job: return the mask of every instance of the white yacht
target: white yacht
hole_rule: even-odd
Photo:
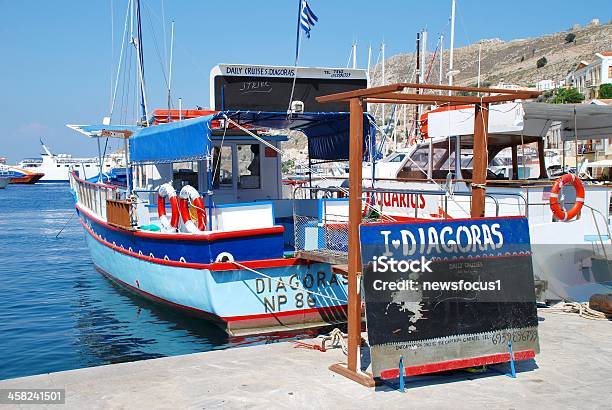
[[[17,164],[17,167],[30,172],[44,173],[44,176],[37,182],[46,183],[68,183],[70,173],[75,170],[80,178],[87,179],[96,176],[100,173],[99,164],[99,159],[95,157],[87,158],[77,158],[67,154],[53,154],[41,140],[43,151],[40,158],[28,158],[24,159]],[[102,173],[107,173],[116,168],[123,167],[123,158],[121,154],[114,153],[104,157]]]

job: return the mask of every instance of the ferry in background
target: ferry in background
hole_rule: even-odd
[[[28,183],[33,183],[37,181],[44,183],[68,183],[69,179],[70,173],[74,171],[82,178],[87,179],[99,175],[100,171],[99,162],[99,158],[76,158],[66,154],[53,154],[45,145],[41,139],[41,144],[44,152],[40,158],[27,158],[22,160],[12,169],[17,175],[22,174],[24,179],[33,174],[40,174],[37,180]],[[120,154],[115,153],[106,156],[104,160],[102,174],[107,173],[116,168],[124,167],[124,162]]]
[[[16,167],[6,165],[6,158],[0,156],[0,168],[2,168],[2,174],[8,174],[8,183],[17,184],[32,184],[36,183],[36,182],[45,175],[42,173],[29,171]],[[0,181],[0,185],[2,185],[3,181]]]
[[[0,163],[0,189],[5,189],[8,184],[9,183],[11,178],[11,174],[7,166]]]

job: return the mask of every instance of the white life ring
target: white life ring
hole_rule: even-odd
[[[175,190],[170,183],[165,183],[160,186],[158,190],[157,206],[158,216],[163,229],[178,228],[179,220],[179,209],[178,198]],[[165,200],[168,197],[171,205],[171,219],[166,215]]]
[[[206,229],[206,216],[203,199],[195,188],[189,185],[185,185],[181,190],[179,196],[179,211],[186,230],[190,233],[195,233],[203,231]],[[189,207],[190,203],[196,210],[198,224],[196,225],[191,218],[189,211]]]

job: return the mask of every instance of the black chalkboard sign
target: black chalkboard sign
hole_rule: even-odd
[[[528,225],[526,218],[484,218],[475,219],[363,225],[361,231],[363,281],[369,342],[371,347],[373,372],[376,377],[397,377],[399,358],[403,356],[405,375],[411,375],[509,361],[509,345],[511,341],[515,360],[532,358],[539,350],[537,327],[537,315]]]

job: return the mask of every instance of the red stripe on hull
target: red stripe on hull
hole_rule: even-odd
[[[411,376],[432,373],[457,369],[501,363],[510,362],[510,353],[502,353],[472,358],[452,360],[443,362],[440,362],[417,366],[409,366],[404,368],[404,376]],[[527,360],[535,357],[535,351],[531,350],[514,352],[514,360]],[[381,371],[381,379],[390,379],[399,377],[399,369],[390,369]]]

